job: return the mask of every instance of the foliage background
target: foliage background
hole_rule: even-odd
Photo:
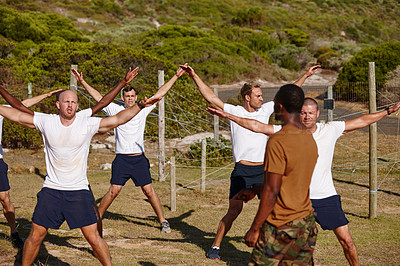
[[[325,69],[340,71],[339,82],[367,81],[365,75],[368,61],[375,61],[377,65],[377,80],[385,83],[399,65],[400,5],[399,1],[321,0],[272,1],[266,0],[221,0],[217,1],[203,0],[164,0],[160,1],[128,0],[123,1],[101,0],[54,1],[44,0],[23,1],[19,0],[0,0],[0,83],[14,95],[22,99],[27,97],[26,89],[29,82],[33,83],[34,95],[60,88],[67,88],[70,78],[69,69],[71,64],[77,64],[89,83],[104,94],[121,79],[129,66],[137,66],[141,68],[140,74],[134,82],[143,95],[149,96],[156,90],[157,70],[165,70],[167,80],[175,71],[179,64],[189,62],[203,79],[211,84],[223,84],[252,79],[262,79],[272,81],[293,80],[308,66],[318,63]],[[4,134],[3,145],[11,147],[39,147],[41,139],[36,133],[31,133],[15,125],[7,125],[4,130],[12,130]],[[195,100],[197,104],[205,106],[188,77],[178,80],[176,86],[182,94]],[[46,100],[33,109],[44,112],[55,112],[52,100]],[[89,103],[82,98],[81,107],[87,107]],[[184,107],[186,111],[191,111],[191,104]],[[148,131],[156,131],[151,125]]]

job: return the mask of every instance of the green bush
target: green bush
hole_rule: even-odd
[[[36,43],[40,43],[48,40],[54,35],[69,41],[80,41],[84,39],[82,34],[79,30],[75,28],[71,21],[67,18],[54,14],[47,14],[32,12],[19,12],[13,9],[2,7],[0,7],[0,32],[5,38],[20,42],[27,40],[31,40]]]
[[[328,69],[332,69],[334,67],[330,65],[330,59],[332,59],[334,57],[338,57],[339,55],[339,54],[335,52],[332,48],[328,47],[319,47],[316,52],[314,56],[315,57],[317,58],[317,62],[322,66],[322,68]]]
[[[293,44],[299,47],[304,47],[308,44],[310,36],[306,33],[300,30],[295,28],[290,28],[292,29],[285,29],[284,31],[288,37],[289,43]]]
[[[238,10],[236,16],[233,17],[232,22],[234,24],[241,26],[255,26],[262,25],[265,21],[265,17],[261,9],[262,8],[254,7],[250,7],[250,8]]]
[[[400,65],[400,42],[389,42],[372,47],[363,49],[354,56],[349,62],[345,63],[338,77],[336,86],[341,86],[341,95],[338,97],[347,97],[346,95],[352,92],[349,87],[343,85],[349,82],[361,82],[368,83],[368,68],[369,62],[375,62],[375,78],[377,83],[382,84],[386,81],[386,74],[391,71],[395,70],[398,65]],[[367,86],[359,87],[359,94],[364,96],[359,100],[367,100],[367,93],[365,93]]]

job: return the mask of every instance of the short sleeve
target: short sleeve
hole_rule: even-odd
[[[36,129],[42,132],[47,115],[46,117],[46,115],[42,113],[34,112],[34,114],[33,121]]]
[[[235,112],[236,106],[230,104],[224,103],[224,106],[223,111],[230,114],[234,114]]]
[[[268,172],[279,174],[283,175],[285,173],[286,165],[286,156],[283,148],[281,144],[274,138],[270,138],[270,139],[267,143],[266,151],[265,156],[265,160],[266,164],[265,169]]]
[[[262,105],[262,109],[269,114],[272,114],[274,111],[274,102],[272,101],[268,101],[270,102],[265,103]]]

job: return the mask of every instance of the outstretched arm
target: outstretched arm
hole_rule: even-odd
[[[219,110],[223,110],[224,106],[224,104],[221,99],[216,96],[212,89],[207,86],[200,78],[190,66],[186,65],[181,65],[181,68],[183,68],[189,76],[193,79],[202,95],[210,105],[214,108]]]
[[[33,111],[32,114],[25,112],[23,112],[14,108],[0,105],[0,115],[1,115],[11,121],[19,124],[26,127],[30,128],[35,129],[35,126],[33,122]],[[27,109],[30,111],[32,110]]]
[[[385,110],[378,112],[370,114],[367,114],[351,120],[345,121],[345,129],[344,133],[350,132],[350,131],[362,128],[367,126],[378,121],[384,117],[388,115],[388,113],[386,109]],[[400,106],[400,102],[395,105],[394,106],[389,108],[389,113],[393,113],[399,110]]]
[[[179,67],[176,73],[168,82],[161,86],[158,90],[153,96],[152,98],[155,98],[157,101],[161,100],[173,85],[179,77],[181,77],[184,72],[186,72],[181,68],[183,67]],[[187,67],[187,64],[185,64],[184,67]]]
[[[98,132],[101,133],[106,132],[114,128],[127,122],[133,118],[135,116],[145,107],[146,107],[150,106],[160,101],[153,97],[149,99],[146,98],[138,103],[120,112],[113,116],[108,117],[101,120]]]
[[[92,115],[93,115],[105,107],[113,100],[123,87],[132,81],[134,77],[136,77],[138,73],[139,67],[134,68],[133,71],[130,67],[126,75],[123,80],[119,83],[109,92],[103,97],[97,90],[92,87],[83,79],[83,75],[82,72],[80,73],[74,69],[71,69],[72,73],[77,80],[78,81],[79,81],[88,92],[95,100],[97,103],[95,106],[91,107],[92,111]]]
[[[48,98],[56,94],[58,92],[63,90],[61,89],[57,89],[59,90],[56,90],[40,95],[29,98],[26,99],[22,101],[22,104],[27,107],[30,107],[38,103],[46,98]],[[24,110],[19,110],[22,111]]]
[[[206,110],[212,114],[217,115],[223,118],[227,118],[231,120],[241,126],[254,132],[258,133],[262,133],[268,135],[268,136],[274,134],[274,126],[272,125],[266,124],[256,120],[252,119],[244,118],[240,117],[218,110],[208,107]]]
[[[7,102],[13,107],[21,111],[32,115],[33,117],[34,112],[22,104],[22,102],[10,94],[1,86],[0,87],[0,93]]]
[[[314,74],[318,69],[319,67],[320,69],[321,65],[317,65],[310,67],[308,71],[301,77],[295,82],[293,84],[298,86],[301,87],[307,78]]]

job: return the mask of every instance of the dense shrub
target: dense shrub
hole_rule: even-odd
[[[391,71],[395,70],[398,65],[400,65],[400,42],[390,42],[372,47],[363,49],[354,56],[349,62],[345,63],[338,77],[336,86],[341,86],[341,93],[340,97],[346,97],[347,94],[350,93],[349,89],[345,84],[349,82],[368,82],[368,62],[375,62],[375,78],[377,83],[383,84],[386,80],[386,74]],[[360,100],[366,100],[367,93],[361,93],[367,89],[367,85],[361,88],[360,95],[366,95]]]
[[[332,48],[328,47],[319,47],[316,52],[314,56],[315,57],[317,58],[317,63],[321,65],[323,69],[324,68],[327,69],[331,69],[335,67],[330,64],[331,63],[331,59],[339,56],[339,54],[335,52]]]
[[[74,26],[68,18],[53,14],[47,14],[32,12],[19,12],[13,9],[0,7],[0,34],[9,39],[20,42],[26,40],[31,40],[36,43],[40,43],[48,40],[54,35],[69,41],[79,41],[84,40],[82,33],[77,29]]]

